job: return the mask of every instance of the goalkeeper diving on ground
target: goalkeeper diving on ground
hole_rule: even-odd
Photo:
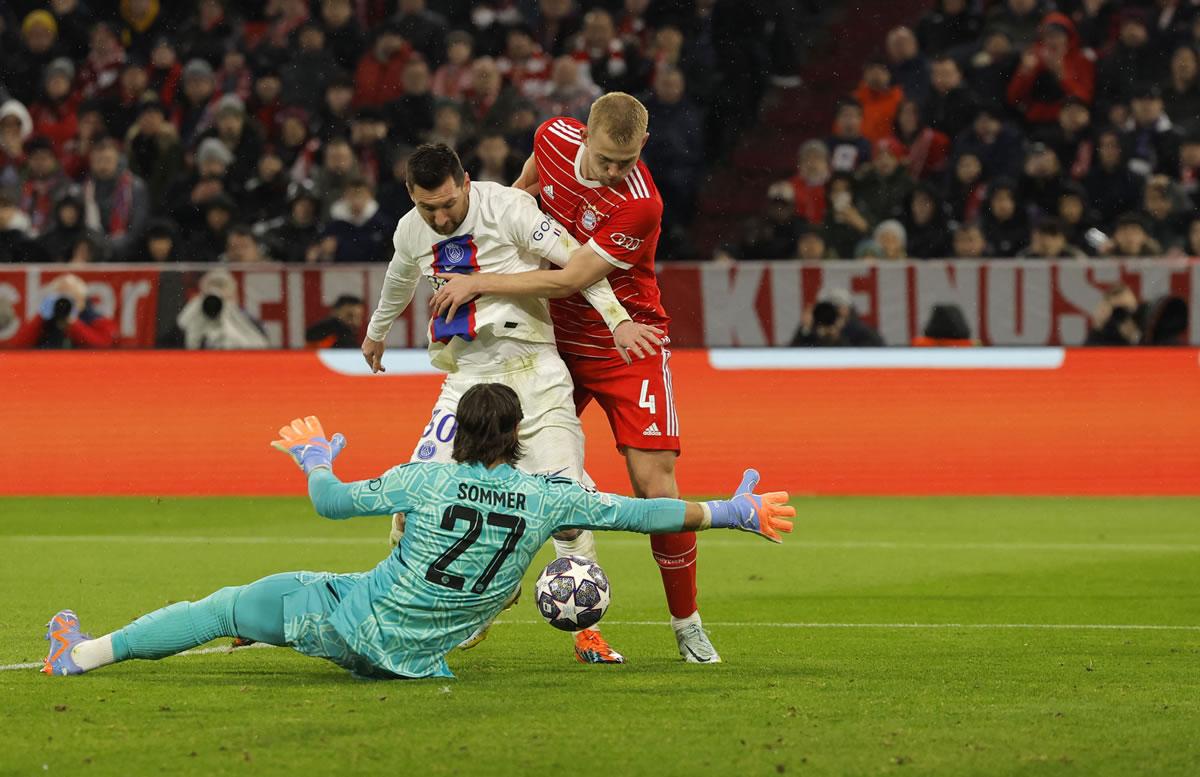
[[[517,430],[523,414],[516,392],[500,383],[483,383],[468,389],[460,400],[452,463],[411,463],[397,466],[375,479],[344,483],[333,474],[332,463],[347,441],[338,433],[328,439],[317,417],[298,419],[283,428],[273,446],[287,453],[306,474],[310,499],[320,515],[332,519],[406,512],[407,530],[400,545],[371,571],[359,573],[285,572],[246,585],[225,587],[199,601],[170,604],[97,639],[82,633],[79,618],[72,610],[60,610],[48,623],[49,652],[41,671],[50,675],[75,675],[131,659],[162,659],[224,636],[289,647],[305,655],[330,660],[361,678],[398,679],[453,676],[445,660],[447,653],[504,608],[538,550],[554,532],[566,529],[626,530],[650,534],[718,528],[740,529],[779,543],[781,532],[791,532],[794,514],[786,492],[755,494],[759,474],[748,469],[732,499],[697,503],[671,499],[638,499],[597,492],[567,478],[526,474],[515,468],[523,453]]]

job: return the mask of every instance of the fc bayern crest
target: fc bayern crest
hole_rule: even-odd
[[[589,205],[584,211],[581,217],[581,220],[583,228],[589,231],[594,230],[597,224],[598,216],[595,210]]]

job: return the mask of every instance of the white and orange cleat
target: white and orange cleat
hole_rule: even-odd
[[[580,662],[590,664],[622,664],[626,661],[621,654],[613,650],[597,629],[584,629],[574,634],[576,659]]]

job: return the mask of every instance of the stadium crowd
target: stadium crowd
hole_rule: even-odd
[[[425,141],[443,141],[458,149],[473,179],[510,182],[518,175],[538,123],[552,115],[584,116],[601,91],[624,90],[644,97],[655,130],[645,154],[658,171],[669,231],[686,227],[706,161],[727,148],[763,93],[770,73],[794,70],[792,2],[760,0],[751,14],[739,3],[714,0],[250,0],[123,0],[112,2],[11,0],[0,7],[0,261],[88,263],[97,261],[202,262],[354,262],[387,260],[395,221],[412,206],[402,176],[409,149]]]
[[[795,175],[770,187],[766,211],[749,225],[739,244],[722,249],[736,258],[1038,258],[1200,256],[1200,4],[1193,0],[941,0],[914,26],[889,30],[878,54],[863,64],[860,84],[840,101],[828,136],[808,140],[799,149]]]

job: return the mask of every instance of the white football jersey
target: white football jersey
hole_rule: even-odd
[[[410,303],[419,277],[423,274],[435,290],[454,274],[487,273],[515,273],[546,268],[548,261],[562,267],[579,244],[552,218],[542,213],[533,197],[523,191],[492,182],[470,182],[468,214],[453,235],[440,235],[427,225],[415,208],[400,219],[393,238],[395,252],[387,271],[378,306],[371,317],[367,336],[382,342],[395,319]],[[473,356],[481,348],[480,339],[506,338],[533,343],[554,343],[554,331],[546,299],[484,295],[458,310],[451,322],[438,315],[429,321],[429,348],[432,365],[452,373],[460,358]],[[584,295],[603,316],[611,329],[629,317],[604,279],[584,291]]]

